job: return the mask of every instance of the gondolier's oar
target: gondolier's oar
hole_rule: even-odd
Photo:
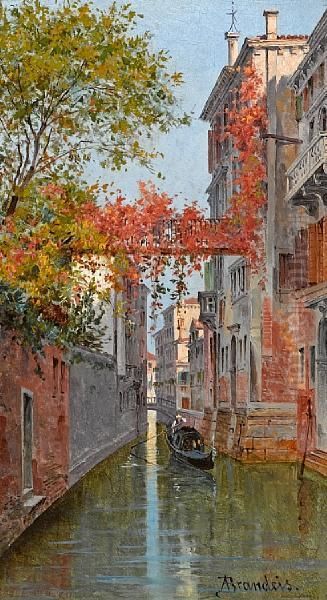
[[[153,466],[157,466],[155,467],[159,466],[155,463],[151,462],[145,458],[143,457],[141,457],[132,452],[130,452],[130,456],[132,456],[147,463],[148,464],[152,465]]]
[[[150,437],[151,438],[147,438],[136,444],[131,446],[131,450],[139,445],[143,444],[150,440],[158,437],[164,433],[164,431],[161,432],[155,435]]]

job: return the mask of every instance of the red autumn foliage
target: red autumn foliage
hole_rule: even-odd
[[[160,309],[160,296],[165,290],[160,281],[167,268],[171,268],[174,291],[172,297],[177,298],[186,291],[186,278],[193,272],[201,269],[202,261],[216,254],[245,256],[254,271],[262,267],[264,246],[263,235],[263,222],[266,199],[265,189],[266,173],[263,142],[260,135],[266,127],[266,105],[260,77],[250,65],[240,73],[240,84],[237,101],[228,112],[228,124],[222,139],[228,139],[233,148],[234,160],[238,167],[236,179],[233,183],[236,190],[230,199],[226,213],[218,220],[206,219],[203,212],[195,202],[178,211],[170,197],[150,183],[139,183],[140,198],[130,204],[122,196],[106,201],[102,207],[96,202],[94,189],[82,200],[75,200],[64,188],[56,184],[48,184],[42,193],[56,212],[55,225],[46,224],[29,214],[21,216],[20,228],[24,217],[24,230],[17,230],[17,213],[6,220],[7,246],[2,245],[2,278],[23,289],[37,255],[40,263],[38,272],[33,271],[33,285],[25,288],[30,295],[35,293],[38,304],[49,317],[60,323],[66,318],[64,310],[50,307],[51,299],[44,294],[45,285],[51,284],[51,277],[57,286],[68,282],[69,262],[62,262],[62,258],[82,259],[91,272],[97,269],[97,257],[107,257],[110,261],[110,272],[107,276],[108,287],[119,287],[123,279],[137,281],[146,277],[152,279],[154,305]]]

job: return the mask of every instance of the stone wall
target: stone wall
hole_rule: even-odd
[[[144,432],[146,428],[146,406],[138,404],[136,393],[132,396],[130,385],[126,385],[129,392],[129,396],[125,393],[125,377],[118,377],[116,363],[112,357],[82,350],[78,352],[81,360],[72,364],[70,368],[70,393],[69,406],[71,427],[70,432],[69,482],[70,486],[95,465],[139,434]]]
[[[271,405],[258,403],[254,403],[249,412],[242,411],[234,412],[230,410],[218,411],[217,415],[215,444],[218,451],[232,456],[243,461],[252,462],[263,462],[268,461],[284,462],[295,461],[297,457],[296,422],[296,405],[283,403]]]

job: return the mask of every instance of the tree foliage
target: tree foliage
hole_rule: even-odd
[[[4,146],[1,170],[3,192],[9,199],[1,229],[0,272],[0,317],[3,328],[15,328],[17,338],[37,350],[45,340],[59,346],[86,345],[93,348],[100,347],[102,302],[109,302],[112,290],[120,291],[127,279],[136,282],[149,278],[153,284],[153,308],[161,308],[160,297],[167,290],[162,281],[168,268],[172,270],[171,298],[176,299],[186,292],[186,278],[195,270],[200,270],[202,261],[216,253],[244,255],[256,270],[263,259],[263,210],[266,200],[264,186],[265,176],[264,149],[260,134],[265,127],[266,114],[260,79],[250,65],[240,75],[239,103],[230,108],[226,135],[232,140],[239,168],[236,191],[230,200],[228,209],[218,222],[207,220],[197,204],[192,203],[177,212],[173,199],[150,183],[141,183],[139,198],[131,202],[120,196],[109,196],[100,204],[98,195],[107,193],[107,186],[82,184],[80,174],[83,164],[89,161],[93,150],[102,154],[106,163],[120,169],[130,157],[148,165],[153,155],[142,143],[155,127],[164,131],[186,119],[174,116],[173,86],[180,84],[180,75],[169,75],[166,69],[167,57],[164,53],[150,54],[148,34],[141,36],[131,34],[137,16],[128,6],[118,9],[114,3],[107,12],[91,10],[90,5],[73,2],[54,10],[42,5],[36,0],[23,0],[20,6],[1,11],[0,28],[0,118]],[[107,269],[99,287],[97,274],[104,264]]]
[[[138,34],[136,28],[140,16],[127,4],[120,7],[114,2],[105,10],[96,9],[89,3],[79,0],[67,1],[53,8],[37,0],[23,0],[6,8],[3,2],[0,6],[0,131],[1,151],[0,174],[3,211],[12,214],[18,201],[26,195],[29,184],[34,177],[50,177],[70,178],[72,173],[81,173],[84,165],[96,154],[101,157],[103,168],[120,169],[131,159],[148,166],[157,154],[149,139],[154,131],[166,132],[173,126],[189,122],[185,115],[176,116],[175,90],[182,82],[181,74],[168,72],[169,57],[165,51],[152,52],[150,33]]]

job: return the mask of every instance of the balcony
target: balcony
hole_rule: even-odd
[[[198,300],[200,304],[200,313],[199,320],[203,323],[209,326],[210,328],[215,330],[217,326],[217,292],[213,291],[198,292]]]
[[[286,200],[291,202],[293,206],[303,206],[309,215],[318,219],[322,211],[327,205],[327,131],[315,137],[309,146],[292,165],[287,172],[288,184],[288,191]]]

